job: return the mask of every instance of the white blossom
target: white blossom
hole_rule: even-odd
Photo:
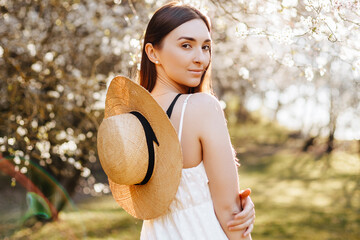
[[[32,120],[31,124],[32,128],[37,128],[38,127],[38,123],[37,120]]]
[[[64,86],[63,86],[59,84],[56,86],[56,90],[59,92],[63,92],[64,90]]]
[[[354,61],[353,65],[353,69],[360,72],[360,59],[359,59],[355,61]]]
[[[82,166],[80,162],[76,161],[74,164],[74,167],[79,170],[80,168],[81,170]]]
[[[49,151],[50,149],[50,142],[48,141],[43,141],[45,140],[36,142],[36,148],[40,151],[41,155],[42,158],[46,158],[50,157]]]
[[[52,62],[54,58],[54,53],[50,52],[47,52],[44,57],[44,61],[47,62]]]
[[[293,67],[294,65],[294,60],[292,59],[292,55],[288,53],[286,54],[285,55],[283,59],[283,62],[282,63],[287,66],[289,67]]]
[[[81,176],[86,178],[87,177],[91,174],[91,173],[90,169],[89,169],[85,167],[85,169],[84,167],[81,173]]]
[[[67,135],[65,131],[63,130],[62,130],[56,135],[56,139],[59,141],[64,140],[62,139],[66,139]]]
[[[8,141],[9,146],[10,145],[14,145],[16,141],[15,138],[9,138]]]
[[[282,5],[285,7],[296,7],[298,4],[298,0],[282,0]]]
[[[324,76],[326,72],[326,69],[322,67],[320,68],[319,69],[320,76]]]
[[[26,167],[22,167],[20,170],[21,173],[23,174],[27,173],[27,168]]]
[[[88,137],[86,138],[90,138],[94,135],[93,134],[90,130],[89,132],[87,132],[86,136]]]
[[[242,66],[239,70],[238,74],[243,78],[245,79],[249,79],[249,70],[247,68],[243,67]]]
[[[270,59],[277,59],[277,58],[274,51],[268,51],[267,54]]]
[[[86,138],[85,134],[82,133],[78,135],[77,139],[80,141],[84,141]]]
[[[105,187],[104,184],[100,183],[96,183],[95,185],[94,183],[94,188],[95,192],[99,193],[103,191],[104,187]]]
[[[14,159],[13,159],[15,164],[19,165],[21,162],[21,160],[19,156],[15,156]]]
[[[75,163],[75,159],[71,157],[67,159],[69,160],[68,161],[70,164],[74,164]]]
[[[314,76],[314,75],[313,71],[311,67],[306,67],[305,70],[305,77],[307,81],[312,81]]]
[[[73,93],[69,93],[67,96],[68,101],[69,100],[73,100],[74,98],[74,94]]]
[[[16,155],[14,156],[24,157],[24,152],[20,150],[16,150],[14,154]]]
[[[244,39],[248,36],[249,32],[247,27],[246,24],[242,23],[238,23],[236,27],[235,36],[242,38],[240,39]]]
[[[48,96],[55,98],[59,98],[60,97],[60,93],[56,91],[48,91]]]
[[[58,148],[59,154],[63,154],[62,155],[66,153],[70,154],[74,154],[77,148],[77,147],[76,143],[72,140],[71,140],[67,142],[65,142],[59,146],[59,150]]]
[[[45,126],[47,130],[51,130],[51,129],[55,128],[56,124],[56,121],[54,120],[51,121],[46,123]]]
[[[27,46],[27,48],[31,56],[35,56],[36,54],[36,48],[34,44],[33,43],[29,43]]]
[[[6,146],[5,145],[1,145],[0,148],[0,152],[5,152],[6,150]]]
[[[130,42],[130,46],[133,48],[141,48],[140,41],[136,39],[131,39]]]
[[[42,66],[41,62],[37,61],[39,62],[37,62],[33,64],[32,65],[31,67],[33,71],[37,72],[41,72],[42,68]]]
[[[24,136],[27,134],[27,129],[20,126],[18,127],[16,132],[21,136],[23,137]]]

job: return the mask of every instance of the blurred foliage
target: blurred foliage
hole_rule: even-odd
[[[106,187],[94,190],[91,172],[91,165],[96,162],[96,136],[97,128],[103,116],[103,101],[107,80],[112,77],[112,73],[126,73],[130,68],[131,54],[132,50],[129,32],[134,37],[140,38],[141,31],[135,37],[136,24],[131,23],[135,18],[130,6],[109,1],[28,1],[1,1],[0,28],[0,46],[1,50],[0,61],[0,92],[0,150],[4,156],[13,156],[18,171],[27,174],[29,161],[36,162],[59,181],[71,195],[74,191],[80,176],[91,180],[83,182],[82,187],[89,186],[86,193],[97,194],[109,191]],[[24,166],[19,166],[21,157],[26,161]]]
[[[328,136],[331,147],[334,136],[349,139],[359,139],[360,101],[360,47],[358,39],[360,38],[360,5],[358,1],[347,0],[339,1],[325,1],[321,0],[309,1],[286,0],[280,1],[263,1],[259,0],[245,1],[240,0],[220,1],[211,0],[209,10],[213,24],[215,45],[215,52],[213,61],[215,81],[219,95],[227,102],[236,96],[238,104],[245,106],[249,109],[261,110],[267,115],[293,128],[299,129],[304,137],[317,136]],[[237,119],[241,119],[243,111],[239,106]]]

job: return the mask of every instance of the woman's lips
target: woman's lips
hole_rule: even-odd
[[[189,70],[189,72],[195,75],[202,75],[203,71],[204,70],[200,70],[192,69],[193,70]]]

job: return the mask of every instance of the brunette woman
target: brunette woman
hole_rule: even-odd
[[[219,101],[213,94],[210,80],[211,48],[212,44],[209,19],[198,10],[192,7],[173,2],[165,5],[156,11],[148,24],[144,40],[140,73],[140,84],[150,92],[153,97],[168,115],[178,134],[182,149],[183,157],[183,168],[179,189],[166,215],[157,218],[144,221],[140,239],[251,239],[250,232],[252,231],[255,215],[254,206],[249,196],[243,200],[244,209],[242,212],[239,196],[238,175],[234,152],[230,140],[225,117]]]

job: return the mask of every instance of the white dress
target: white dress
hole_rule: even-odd
[[[140,239],[145,240],[203,240],[217,240],[228,239],[225,234],[215,214],[208,184],[208,180],[203,163],[202,161],[197,167],[182,169],[182,174],[179,187],[175,197],[170,206],[166,214],[154,219],[143,221]],[[181,115],[179,130],[179,141],[181,141],[181,137],[183,117],[187,101],[191,95],[189,95],[184,102]]]

